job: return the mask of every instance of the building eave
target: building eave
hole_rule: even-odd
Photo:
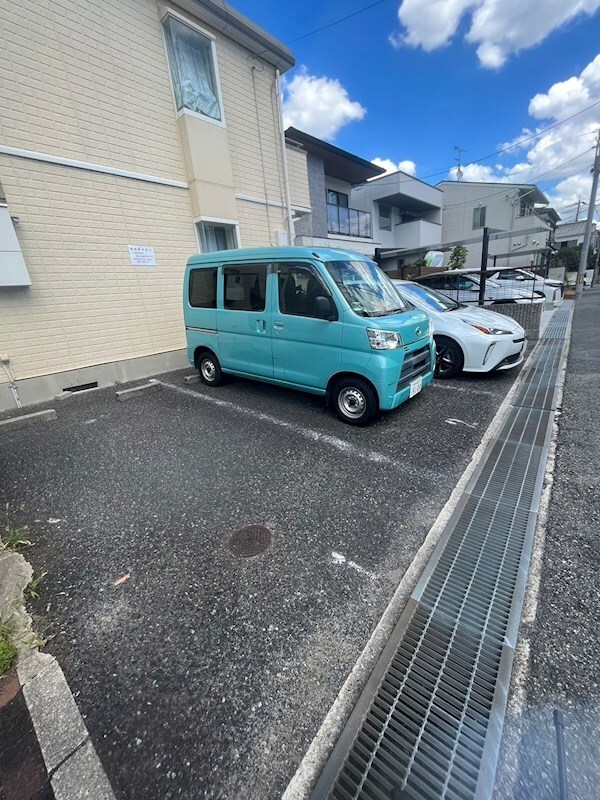
[[[214,29],[222,33],[238,43],[253,54],[272,64],[283,73],[295,66],[295,60],[290,50],[284,45],[231,6],[221,0],[174,0],[175,5],[188,11]]]
[[[323,159],[325,166],[325,174],[331,177],[346,181],[353,184],[361,183],[370,178],[383,174],[385,169],[376,165],[371,162],[290,126],[285,131],[286,139],[292,143],[299,144],[309,153]]]

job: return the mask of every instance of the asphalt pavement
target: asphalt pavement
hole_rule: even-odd
[[[36,609],[38,627],[56,633],[46,647],[59,660],[118,799],[280,797],[406,570],[466,466],[516,376],[515,372],[437,382],[405,405],[362,430],[338,423],[318,398],[238,379],[216,390],[183,384],[183,372],[157,376],[177,388],[163,387],[126,403],[116,402],[114,390],[102,390],[56,402],[57,420],[2,434],[0,500],[14,524],[28,524],[35,545],[27,554],[35,568],[48,571]],[[227,548],[231,535],[247,525],[262,525],[270,531],[271,546],[252,559],[239,558]]]
[[[568,795],[572,800],[596,800],[600,795],[600,641],[598,635],[600,612],[599,550],[600,510],[600,288],[586,290],[581,300],[576,303],[558,433],[552,490],[545,529],[541,580],[535,620],[521,632],[527,646],[526,677],[523,686],[516,688],[523,698],[513,704],[513,711],[508,715],[495,800],[556,800],[559,796],[557,744],[553,714],[556,708],[563,713],[565,755]]]

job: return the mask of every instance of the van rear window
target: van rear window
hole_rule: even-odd
[[[190,306],[200,308],[216,308],[217,282],[217,268],[211,268],[207,269],[195,269],[190,272],[189,291],[189,300]]]
[[[260,312],[264,311],[266,302],[267,264],[258,264],[254,265],[242,265],[223,267],[224,285],[224,307],[230,310],[251,311]]]

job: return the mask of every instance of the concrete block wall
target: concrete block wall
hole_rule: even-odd
[[[511,303],[505,304],[495,304],[489,309],[496,312],[510,317],[514,319],[525,329],[528,340],[535,341],[539,338],[541,316],[543,309],[543,303],[536,304],[530,303],[523,304]]]

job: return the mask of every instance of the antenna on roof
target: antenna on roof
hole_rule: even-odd
[[[466,150],[459,146],[454,146],[454,150],[457,152],[458,156],[454,159],[457,163],[457,167],[456,176],[458,181],[462,180],[463,175],[463,171],[461,167],[461,156],[462,152],[466,152]]]

